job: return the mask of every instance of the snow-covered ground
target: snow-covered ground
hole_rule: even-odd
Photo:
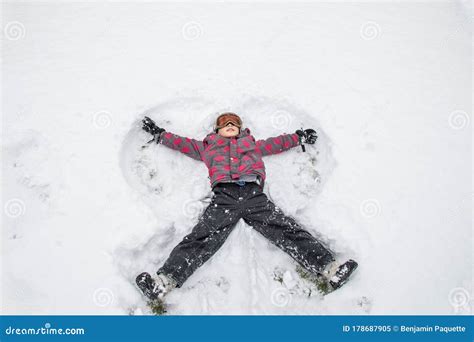
[[[278,2],[243,3],[219,2],[181,3],[120,2],[34,3],[2,3],[2,182],[1,310],[2,314],[147,314],[144,302],[132,281],[143,269],[154,273],[172,249],[192,228],[205,206],[210,191],[205,165],[156,144],[142,148],[149,136],[140,129],[139,121],[146,113],[171,132],[202,139],[209,131],[216,114],[227,109],[239,113],[257,139],[293,131],[302,126],[316,128],[321,135],[317,145],[266,158],[268,178],[265,191],[281,208],[329,245],[342,258],[353,257],[361,264],[352,281],[340,290],[322,298],[296,273],[294,261],[241,221],[219,252],[168,298],[171,314],[461,314],[472,313],[472,108],[471,9],[468,2],[302,3]]]

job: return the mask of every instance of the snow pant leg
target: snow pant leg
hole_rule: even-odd
[[[332,253],[319,241],[307,231],[302,228],[292,217],[285,216],[283,212],[270,201],[264,193],[261,193],[252,199],[253,204],[247,208],[243,217],[246,223],[247,223],[277,246],[287,253],[307,270],[313,273],[317,273],[335,259]]]
[[[177,283],[177,287],[180,287],[194,272],[198,268],[202,265],[222,246],[240,218],[238,211],[229,206],[229,196],[216,195],[213,199],[211,203],[200,217],[198,222],[189,235],[185,236],[181,242],[173,249],[170,255],[162,267],[158,270],[158,274],[162,273],[174,279]]]

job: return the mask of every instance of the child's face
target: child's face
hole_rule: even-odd
[[[239,128],[230,123],[228,125],[218,130],[218,133],[220,136],[228,138],[236,136],[239,134]]]

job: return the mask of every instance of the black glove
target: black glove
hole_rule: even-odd
[[[156,143],[159,143],[159,139],[161,134],[165,131],[165,129],[158,127],[152,119],[146,116],[145,117],[142,121],[143,124],[142,129],[149,133],[153,135],[153,139],[147,142],[150,143],[153,141],[156,141]]]
[[[297,134],[299,135],[302,142],[306,144],[315,144],[315,143],[317,139],[318,138],[317,133],[314,129],[307,129],[305,130],[297,130],[296,133]]]

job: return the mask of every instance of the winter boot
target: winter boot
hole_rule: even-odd
[[[322,275],[326,278],[328,283],[333,291],[343,286],[347,282],[354,271],[358,266],[357,262],[351,259],[341,264],[335,261],[326,266],[326,268],[322,271],[321,275]]]
[[[163,274],[158,274],[156,278],[153,278],[148,272],[144,272],[136,277],[136,283],[144,295],[149,299],[153,301],[157,299],[161,299],[169,292],[176,287],[176,282],[172,279]]]

